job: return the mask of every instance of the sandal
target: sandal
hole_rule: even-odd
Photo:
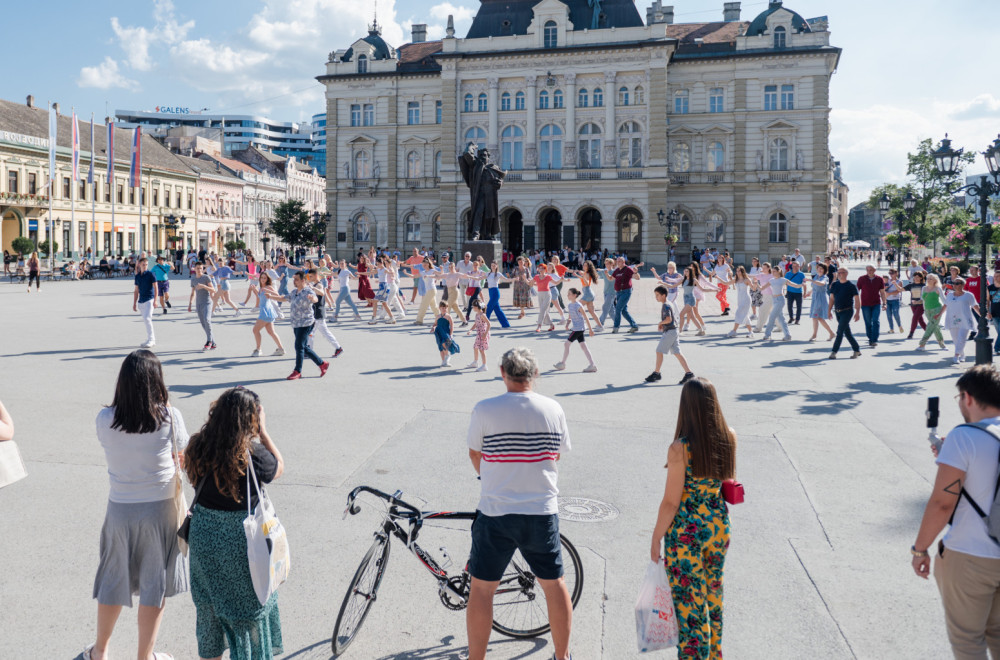
[[[171,654],[158,652],[153,652],[153,660],[175,660]]]

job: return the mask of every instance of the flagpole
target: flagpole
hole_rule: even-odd
[[[72,232],[75,227],[75,191],[78,184],[79,175],[78,164],[79,145],[78,142],[78,130],[75,112],[75,106],[72,109],[72,115],[73,126],[71,127],[72,151],[71,157],[72,161],[71,170],[72,174],[71,191],[71,226],[70,242],[63,248],[65,249],[69,247],[73,239]]]
[[[92,111],[91,126],[91,164],[88,179],[91,184],[92,202],[92,256],[91,254],[92,261],[97,261],[98,234],[96,222],[96,205],[97,187],[95,170],[96,170],[95,160],[96,148],[94,139],[95,135],[94,126],[94,115]],[[94,262],[89,265],[93,268]]]
[[[116,189],[114,157],[114,129],[112,123],[108,117],[108,160],[109,188],[111,200],[111,229],[110,246],[113,257],[116,253],[115,248],[116,238],[115,215],[116,193]]]
[[[48,211],[48,248],[49,256],[50,274],[54,269],[54,239],[53,235],[54,231],[54,221],[52,215],[52,199],[54,195],[55,187],[55,146],[56,135],[53,131],[52,116],[53,109],[50,101],[49,105],[49,136],[50,164]]]

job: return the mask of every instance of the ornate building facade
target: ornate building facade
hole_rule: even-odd
[[[673,8],[653,4],[644,23],[632,0],[605,0],[594,9],[587,0],[484,0],[465,38],[456,38],[452,27],[443,41],[425,42],[423,25],[413,25],[413,42],[395,49],[381,38],[377,25],[348,49],[333,52],[320,80],[327,88],[327,206],[337,226],[328,233],[328,250],[344,257],[367,245],[453,249],[468,237],[469,196],[455,161],[470,141],[488,149],[508,175],[500,192],[502,240],[514,252],[567,246],[610,250],[655,263],[666,262],[668,230],[680,255],[705,246],[731,250],[739,261],[754,256],[779,256],[798,246],[805,253],[826,250],[830,209],[829,84],[841,51],[831,46],[825,18],[807,21],[775,0],[751,22],[739,21],[739,3],[725,3],[722,22],[673,24]]]

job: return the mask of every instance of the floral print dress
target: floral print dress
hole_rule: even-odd
[[[721,494],[721,480],[709,478],[697,478],[692,475],[687,439],[681,438],[685,445],[687,463],[683,495],[673,523],[664,538],[664,552],[679,629],[678,659],[716,660],[722,658],[721,647],[723,602],[723,567],[730,536],[728,510]]]
[[[476,334],[476,339],[474,345],[474,349],[485,351],[489,349],[490,334],[487,325],[487,319],[485,314],[479,314],[476,318],[474,326]]]

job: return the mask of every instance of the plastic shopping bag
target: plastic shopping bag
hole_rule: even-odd
[[[266,493],[260,487],[251,461],[248,466],[248,515],[244,522],[249,566],[253,587],[261,605],[265,605],[280,585],[287,580],[290,564],[287,537],[284,528],[274,513],[273,505]],[[250,508],[250,476],[253,476],[253,484],[258,495],[258,504],[251,512]]]
[[[650,562],[647,568],[645,577],[640,589],[635,609],[638,649],[640,653],[673,648],[679,643],[679,631],[675,613],[670,584],[663,561]]]

